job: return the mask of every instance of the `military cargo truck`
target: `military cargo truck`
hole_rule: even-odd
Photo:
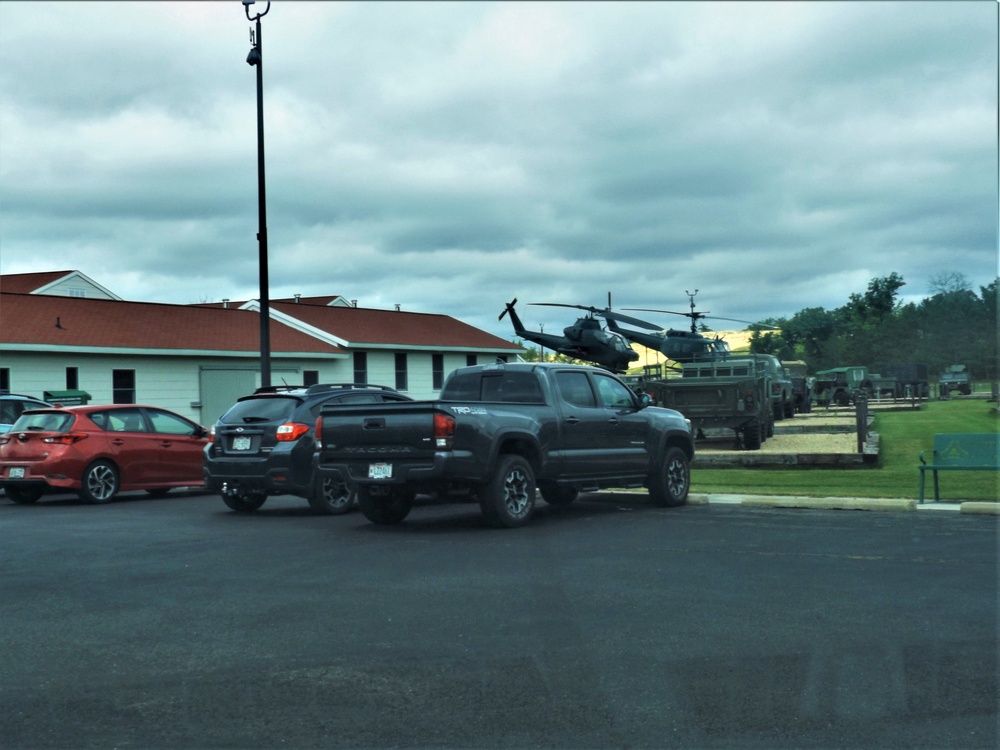
[[[791,382],[792,406],[793,413],[811,413],[812,399],[812,389],[807,376],[807,364],[803,361],[797,360],[795,361],[785,361],[781,362]]]
[[[753,358],[739,357],[685,364],[681,368],[681,377],[649,381],[642,383],[643,390],[654,398],[656,404],[677,410],[690,420],[696,436],[703,437],[705,429],[728,429],[736,433],[737,447],[756,451],[774,431],[774,414],[771,404],[771,382],[765,373],[765,365]]]
[[[897,397],[929,398],[930,390],[927,365],[917,363],[906,363],[885,365],[882,371],[883,376],[896,378],[897,388]]]

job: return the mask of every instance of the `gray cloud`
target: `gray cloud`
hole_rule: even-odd
[[[277,1],[262,20],[271,294],[341,294],[364,305],[444,313],[507,337],[510,329],[495,319],[508,299],[604,305],[610,290],[615,306],[686,308],[685,290],[701,289],[698,302],[720,316],[750,319],[791,315],[804,307],[841,305],[873,277],[898,272],[908,281],[903,294],[917,299],[937,272],[959,270],[976,286],[997,275],[997,6],[982,2],[872,3],[284,3]],[[185,303],[258,295],[255,71],[244,62],[251,43],[242,5],[234,3],[58,3],[5,1],[0,4],[0,270],[5,273],[78,268],[126,298]],[[571,322],[558,308],[526,308],[524,322],[554,330]]]

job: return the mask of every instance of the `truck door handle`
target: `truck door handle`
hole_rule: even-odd
[[[572,417],[567,417],[565,421],[570,425],[574,425],[578,424],[580,420],[578,418],[574,417],[570,416]]]

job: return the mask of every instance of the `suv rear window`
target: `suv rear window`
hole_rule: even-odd
[[[239,401],[224,414],[220,421],[227,423],[245,423],[283,421],[290,417],[295,410],[302,402],[299,398],[283,396],[265,396],[263,397],[252,397]]]

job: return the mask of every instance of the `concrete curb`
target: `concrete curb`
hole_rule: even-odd
[[[736,505],[752,508],[786,508],[840,510],[863,510],[881,512],[957,512],[984,515],[1000,515],[1000,502],[981,501],[933,502],[918,504],[916,499],[900,498],[867,498],[823,497],[692,493],[687,498],[688,505]],[[604,490],[598,494],[648,494],[642,489],[632,490]]]
[[[963,513],[974,514],[1000,515],[1000,502],[977,501],[962,502],[959,511]]]

